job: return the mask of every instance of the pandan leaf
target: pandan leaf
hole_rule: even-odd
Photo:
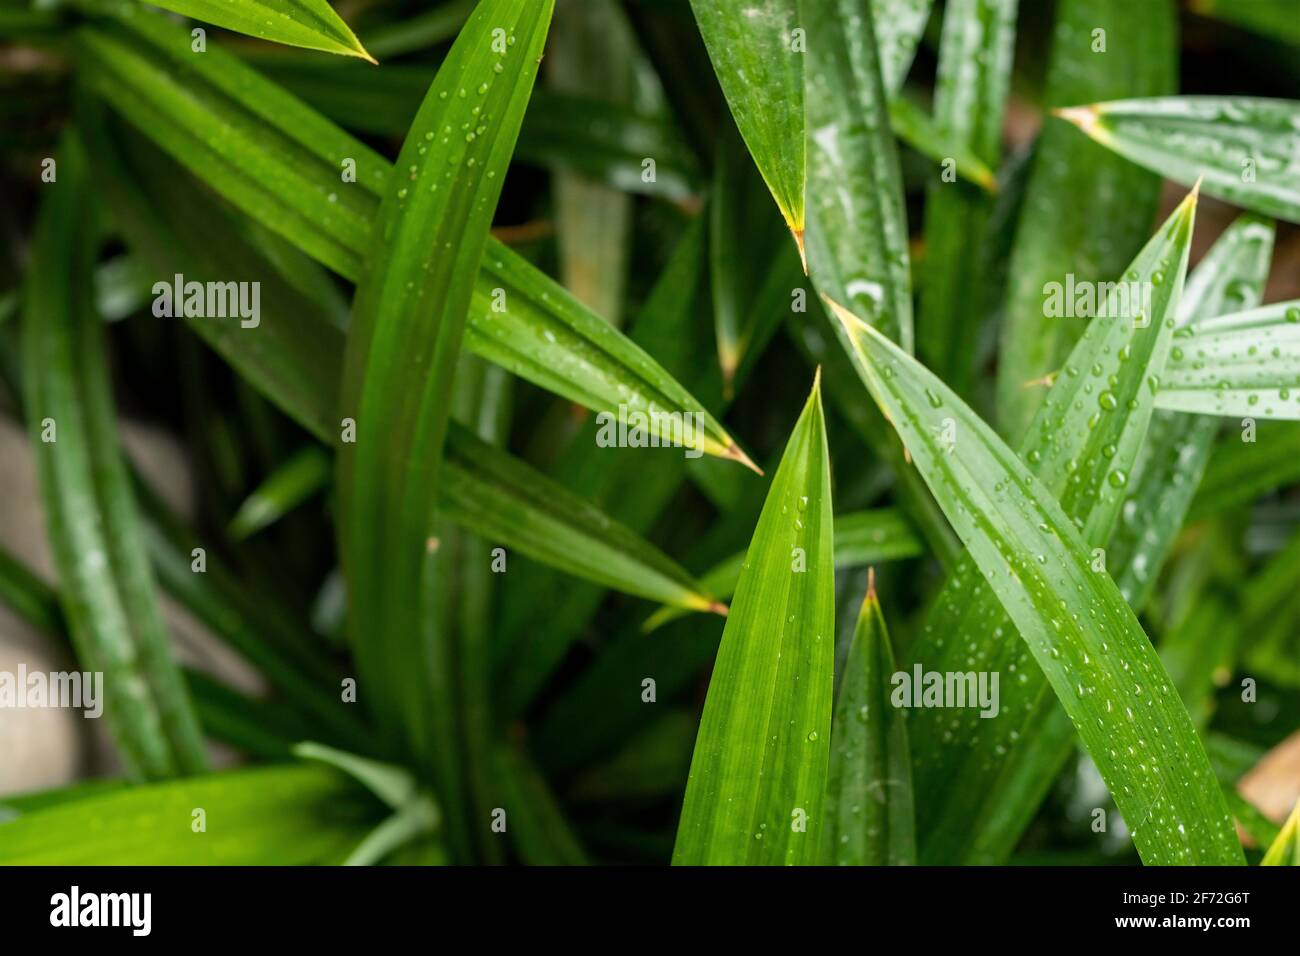
[[[360,43],[352,31],[325,0],[145,0],[152,5],[244,34],[282,44],[365,59],[372,63],[376,62]]]
[[[718,652],[692,761],[673,857],[674,864],[795,864],[816,862],[820,854],[832,703],[834,619],[830,475],[819,387],[817,382],[793,432],[764,504]]]

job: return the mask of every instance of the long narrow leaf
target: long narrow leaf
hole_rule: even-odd
[[[908,865],[916,863],[916,839],[913,806],[911,762],[904,711],[891,703],[895,660],[889,636],[873,584],[869,583],[842,675],[833,717],[827,800],[826,861],[841,865]]]
[[[834,624],[830,475],[819,386],[816,382],[775,476],[756,529],[713,672],[693,758],[673,858],[674,864],[794,864],[815,862],[820,851],[832,704]]]
[[[1131,610],[1105,571],[1099,573],[1079,529],[1052,492],[941,382],[847,311],[840,313],[859,346],[856,355],[873,396],[904,435],[921,472],[938,496],[986,583],[1018,629],[1110,787],[1145,862],[1241,862],[1240,850],[1203,748],[1169,680]],[[1147,364],[1168,346],[1170,327],[1161,321],[1131,346],[1143,355],[1114,359]],[[1093,510],[1084,525],[1104,525],[1107,510],[1113,515],[1124,476],[1108,465],[1102,472],[1103,508]],[[1184,258],[1192,219],[1186,205],[1169,226]],[[955,447],[941,443],[931,425],[944,416],[952,419],[959,435]],[[1122,428],[1130,409],[1100,418]],[[1098,413],[1108,412],[1110,389],[1097,393]],[[1096,496],[1098,485],[1091,482],[1078,485],[1077,494]],[[1065,437],[1074,428],[1055,430],[1046,416],[1043,430]],[[1141,441],[1141,427],[1123,443],[1132,446]],[[1077,400],[1063,399],[1067,416]]]
[[[1203,178],[1204,191],[1260,213],[1300,223],[1300,168],[1296,155],[1296,137],[1300,122],[1300,101],[1246,97],[1181,96],[1103,102],[1060,110],[1059,115],[1073,123],[1097,143],[1165,177],[1187,184]]]
[[[721,86],[736,123],[793,236],[802,250],[804,229],[805,153],[803,129],[803,39],[796,0],[692,0],[692,8]]]
[[[138,14],[94,23],[78,32],[92,86],[128,121],[235,206],[343,276],[356,279],[370,241],[370,230],[393,167],[387,160],[230,55],[214,48],[197,57],[190,52],[188,35],[157,15]],[[732,438],[657,362],[526,261],[495,240],[489,238],[474,289],[464,347],[537,384],[598,411],[701,413],[703,426],[695,444],[705,452],[748,462]],[[650,419],[650,431],[661,435],[668,419]]]
[[[89,671],[102,672],[106,718],[129,774],[137,778],[157,778],[201,771],[207,766],[203,743],[183,680],[172,658],[116,433],[102,321],[94,312],[91,277],[95,230],[94,209],[85,155],[77,138],[65,138],[60,179],[52,185],[38,225],[33,268],[25,296],[25,402],[38,466],[49,537],[60,579],[64,613],[81,663]]]
[[[485,0],[475,11],[443,63],[404,144],[396,168],[409,172],[391,178],[376,224],[375,239],[358,284],[345,353],[340,415],[355,422],[355,440],[341,443],[338,467],[340,505],[339,536],[349,590],[349,612],[360,682],[376,691],[368,696],[387,731],[404,735],[418,757],[429,758],[430,688],[423,668],[411,664],[421,656],[422,571],[441,480],[440,468],[456,365],[478,264],[532,85],[553,7],[551,0],[522,5],[514,0]]]
[[[810,274],[821,293],[846,303],[909,352],[914,347],[906,213],[895,142],[890,130],[888,99],[883,84],[869,6],[866,0],[803,1],[799,8],[811,43],[806,57],[807,251]]]
[[[375,62],[347,25],[334,11],[327,0],[145,0],[150,4],[244,34],[292,46],[356,57]]]
[[[1179,331],[1161,381],[1157,403],[1160,408],[1241,418],[1300,419],[1300,302],[1284,302],[1258,308],[1245,312],[1205,319]]]

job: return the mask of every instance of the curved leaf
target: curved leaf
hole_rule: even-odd
[[[0,862],[10,865],[296,865],[337,862],[378,818],[377,804],[334,768],[302,765],[285,765],[238,771],[91,794],[28,812],[0,826]],[[207,833],[194,833],[192,812],[202,807],[214,824]]]
[[[79,31],[82,59],[94,89],[132,124],[236,207],[346,278],[359,276],[362,257],[371,244],[370,229],[393,164],[233,57],[214,47],[201,56],[191,54],[188,34],[159,16],[143,13],[95,22]],[[488,238],[475,287],[464,346],[512,372],[595,410],[617,413],[621,404],[637,412],[703,413],[700,448],[746,464],[748,460],[733,439],[652,357],[580,304],[559,285],[496,240]]]
[[[1300,166],[1296,152],[1297,131],[1300,127],[1300,102],[1265,98],[1206,96],[1172,96],[1143,99],[1128,99],[1058,110],[1058,115],[1071,122],[1099,144],[1160,175],[1188,185],[1202,178],[1205,192],[1263,214],[1300,223]]]
[[[523,4],[515,0],[485,0],[476,9],[444,61],[407,136],[398,163],[376,221],[375,238],[358,283],[345,352],[340,415],[355,427],[355,440],[342,440],[338,462],[340,548],[349,588],[349,614],[361,684],[376,690],[368,697],[389,734],[403,735],[417,756],[428,760],[430,688],[424,668],[411,666],[421,656],[422,572],[441,482],[440,465],[450,412],[453,378],[478,266],[514,143],[535,77],[553,6],[552,0]]]
[[[25,403],[36,457],[49,538],[59,576],[63,608],[80,664],[86,671],[101,672],[104,713],[128,774],[137,778],[157,778],[201,771],[207,766],[204,745],[183,679],[173,660],[139,526],[127,472],[118,446],[102,319],[94,312],[92,274],[96,229],[86,161],[79,139],[65,137],[58,183],[50,185],[37,228],[33,266],[25,293],[24,356]]]

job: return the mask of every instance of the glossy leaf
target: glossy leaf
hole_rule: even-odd
[[[189,325],[265,395],[321,441],[333,446],[340,435],[336,410],[343,346],[343,332],[323,320],[320,303],[290,286],[228,221],[227,212],[177,176],[174,165],[143,162],[121,166],[112,141],[101,137],[95,143],[101,166],[115,174],[106,179],[108,197],[130,234],[164,275],[256,275],[261,285],[262,320],[256,330],[240,329],[237,324],[187,318]],[[652,600],[680,601],[695,609],[713,605],[685,571],[641,538],[611,521],[607,514],[509,454],[487,446],[453,420],[445,462],[446,482],[439,504],[444,516],[507,548],[613,587],[627,585]],[[164,575],[164,585],[187,593],[193,582],[185,559],[160,564],[160,571],[176,563],[178,577]],[[163,201],[155,205],[133,188],[142,179],[158,184]],[[221,601],[202,601],[201,606],[220,616]],[[246,608],[226,624],[245,620]],[[682,453],[666,449],[661,454],[677,456]],[[228,596],[241,590],[232,584]],[[176,553],[184,558],[189,546]]]
[[[1300,124],[1300,101],[1243,97],[1183,96],[1101,102],[1059,111],[1059,115],[1073,123],[1097,143],[1162,176],[1187,184],[1202,178],[1205,192],[1262,214],[1300,223],[1300,169],[1296,155],[1296,132]]]
[[[826,861],[840,865],[910,865],[916,863],[916,839],[913,806],[912,777],[905,711],[891,702],[896,666],[890,639],[873,584],[869,584],[841,678],[832,723],[830,764],[827,793]]]
[[[1080,502],[1062,509],[1053,486],[1040,480],[945,385],[861,321],[842,313],[859,347],[856,353],[873,395],[903,435],[922,474],[934,490],[989,589],[1012,620],[1066,711],[1124,814],[1141,855],[1147,864],[1180,861],[1241,862],[1240,852],[1201,743],[1141,627],[1107,574],[1096,571],[1087,543],[1116,512],[1119,498],[1114,466],[1105,461],[1069,494]],[[1143,370],[1168,347],[1170,325],[1152,321],[1145,336],[1133,336],[1129,357],[1110,361],[1134,363],[1125,375],[1138,393],[1147,383]],[[1192,221],[1187,203],[1147,251],[1174,273],[1175,301],[1182,271],[1158,253],[1180,247],[1184,264]],[[1061,407],[1064,415],[1093,415],[1081,402],[1091,372],[1080,368],[1078,376],[1062,375]],[[1122,414],[1097,416],[1130,449],[1140,443],[1143,427],[1124,429],[1132,411],[1126,406]],[[1073,439],[1080,429],[1060,426],[1050,405],[1033,432],[1044,433],[1049,445]],[[1093,322],[1079,349],[1087,349],[1113,329],[1129,337],[1128,322]],[[930,425],[944,416],[955,421],[956,445],[942,445]],[[1105,413],[1114,392],[1097,392],[1098,412]],[[1082,508],[1084,535],[1069,514]],[[1101,493],[1101,508],[1090,507]]]
[[[998,429],[1014,443],[1025,434],[1044,392],[1025,385],[1058,370],[1084,328],[1084,322],[1045,315],[1045,287],[1052,282],[1065,283],[1071,273],[1078,282],[1115,280],[1147,237],[1158,207],[1159,178],[1080,140],[1066,125],[1048,120],[1038,141],[1009,265],[1005,320],[1001,328],[997,389]],[[1066,107],[1118,96],[1170,94],[1174,90],[1176,73],[1176,19],[1171,0],[1064,0],[1058,3],[1045,93],[1046,107]]]
[[[718,79],[739,130],[797,243],[803,247],[805,178],[803,38],[797,0],[692,0],[691,5]]]
[[[752,541],[712,675],[694,753],[673,855],[674,864],[792,864],[816,862],[820,851],[832,704],[834,621],[830,475],[819,386],[816,382],[774,477]]]
[[[805,69],[805,103],[807,136],[807,250],[809,273],[821,293],[849,305],[910,353],[913,337],[906,212],[895,142],[890,130],[888,100],[882,79],[870,13],[863,0],[804,1],[799,10],[810,40]]]
[[[281,765],[205,776],[95,793],[28,812],[0,826],[0,861],[12,865],[296,865],[337,862],[378,817],[377,804],[335,769],[302,765]],[[211,825],[208,832],[196,836],[192,829],[194,808],[203,808]]]
[[[347,25],[335,12],[327,0],[145,0],[151,5],[244,34],[282,44],[355,57],[375,62]]]
[[[932,609],[921,637],[909,649],[910,662],[933,671],[984,671],[1004,674],[999,715],[994,723],[969,710],[951,717],[925,708],[914,715],[920,832],[926,858],[951,854],[967,860],[1000,861],[1009,851],[1056,773],[1074,736],[1028,646],[1014,639],[1016,626],[967,558],[949,580]],[[1190,197],[1125,272],[1139,287],[1151,289],[1150,302],[1111,293],[1099,318],[1094,318],[1038,413],[1020,454],[1082,533],[1088,547],[1103,548],[1119,516],[1128,475],[1153,409],[1152,380],[1168,352],[1191,236],[1192,201]],[[961,772],[973,785],[954,790],[936,788],[936,783]],[[1092,553],[1092,571],[1105,570],[1105,550]]]
[[[1155,586],[1157,576],[1185,519],[1210,456],[1220,422],[1205,416],[1156,411],[1146,438],[1130,471],[1120,522],[1115,526],[1107,551],[1108,569],[1128,602],[1138,612],[1145,607]],[[1247,214],[1228,227],[1187,280],[1180,304],[1178,320],[1184,328],[1187,323],[1258,304],[1268,275],[1274,235],[1272,224]],[[1180,342],[1175,331],[1174,348]],[[1162,403],[1157,393],[1157,409]]]
[[[231,56],[214,47],[198,58],[190,52],[188,35],[158,16],[139,13],[83,27],[78,36],[94,87],[129,122],[236,207],[343,276],[356,279],[370,241],[370,225],[393,167],[388,161]],[[604,411],[704,413],[699,445],[705,452],[747,462],[734,440],[657,362],[502,243],[489,238],[474,289],[464,347],[565,398]],[[652,431],[665,420],[651,419]]]
[[[1300,302],[1283,302],[1244,312],[1204,319],[1179,331],[1161,381],[1157,404],[1161,408],[1239,418],[1300,419]]]
[[[370,699],[386,732],[403,734],[417,757],[430,759],[427,723],[431,689],[422,668],[410,666],[421,654],[422,572],[442,477],[440,466],[449,417],[454,374],[478,264],[534,79],[553,6],[551,0],[525,5],[512,0],[485,0],[475,11],[440,68],[404,144],[396,168],[408,172],[391,178],[375,226],[375,239],[359,279],[345,351],[339,414],[355,428],[355,439],[341,441],[338,465],[340,550],[349,587],[349,613],[360,685],[385,689]]]
[[[92,275],[96,229],[87,165],[79,139],[68,136],[60,155],[61,176],[48,192],[37,227],[35,261],[25,293],[24,356],[25,403],[40,480],[48,535],[58,573],[64,613],[82,668],[103,674],[104,714],[127,773],[138,780],[198,772],[207,766],[204,746],[183,680],[172,658],[138,521],[127,472],[119,448],[101,317],[94,313]]]

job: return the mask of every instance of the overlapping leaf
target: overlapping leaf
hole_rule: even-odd
[[[428,723],[433,691],[424,668],[412,665],[422,654],[423,569],[442,480],[441,463],[460,344],[473,293],[474,277],[534,79],[553,7],[551,0],[524,6],[511,0],[485,0],[475,11],[440,68],[404,144],[378,215],[372,245],[359,278],[345,350],[340,415],[356,432],[341,442],[338,464],[340,510],[339,539],[349,590],[349,616],[360,683],[377,691],[369,697],[384,728],[404,735],[415,755],[429,760]]]
[[[393,165],[230,55],[214,48],[197,57],[190,52],[188,35],[160,17],[140,12],[94,23],[80,31],[81,50],[94,88],[135,126],[235,206],[343,276],[356,279],[370,241],[370,228]],[[571,400],[604,411],[703,413],[700,447],[708,453],[746,461],[726,431],[660,365],[534,267],[495,240],[489,238],[475,285],[465,347]]]
[[[86,160],[79,140],[69,135],[60,154],[60,177],[50,187],[38,222],[33,266],[25,293],[24,360],[25,404],[41,482],[48,535],[60,580],[64,614],[82,667],[103,674],[104,712],[128,774],[136,778],[159,778],[201,771],[207,766],[203,743],[182,677],[172,659],[125,467],[119,450],[101,319],[94,311],[91,275],[97,235]]]
[[[1240,851],[1202,746],[1173,687],[1131,610],[1088,546],[1117,514],[1126,474],[1120,463],[1134,454],[1152,407],[1150,373],[1167,351],[1190,238],[1193,203],[1188,199],[1139,259],[1138,274],[1164,272],[1145,329],[1133,330],[1135,316],[1094,319],[1077,350],[1097,363],[1090,368],[1070,362],[1034,427],[1025,465],[945,385],[848,312],[841,313],[858,346],[855,355],[874,398],[900,430],[919,468],[963,541],[984,583],[971,585],[976,598],[989,591],[1016,627],[1111,789],[1145,862],[1240,862]],[[1045,457],[1061,471],[1045,482],[1034,474]],[[1020,670],[1007,673],[1008,691],[1033,676]],[[1033,697],[1014,707],[1003,694],[1003,709],[1022,716]],[[975,670],[1004,672],[997,655]],[[1004,654],[1015,635],[994,629]],[[955,442],[943,441],[943,420],[948,419]],[[971,667],[929,664],[930,669],[966,671]],[[969,648],[952,647],[968,663]],[[987,765],[985,757],[966,766]]]
[[[791,232],[802,248],[804,228],[805,156],[803,113],[804,93],[803,60],[805,24],[799,24],[798,0],[691,0],[694,14],[733,117]]]
[[[850,306],[910,352],[913,338],[906,213],[896,147],[889,124],[888,98],[883,83],[870,11],[864,0],[833,0],[805,3],[799,9],[810,40],[805,69],[805,100],[807,152],[807,251],[809,272],[820,292]]]
[[[998,430],[1015,443],[1025,434],[1044,393],[1025,385],[1058,370],[1080,333],[1082,324],[1044,315],[1044,291],[1047,283],[1067,280],[1108,281],[1118,276],[1145,239],[1157,212],[1159,179],[1090,144],[1082,145],[1067,125],[1049,121],[1039,137],[1009,265],[1006,312],[1001,331],[997,388]],[[1057,6],[1045,100],[1048,107],[1066,107],[1118,96],[1155,96],[1174,92],[1177,59],[1176,18],[1171,0],[1062,0]]]

